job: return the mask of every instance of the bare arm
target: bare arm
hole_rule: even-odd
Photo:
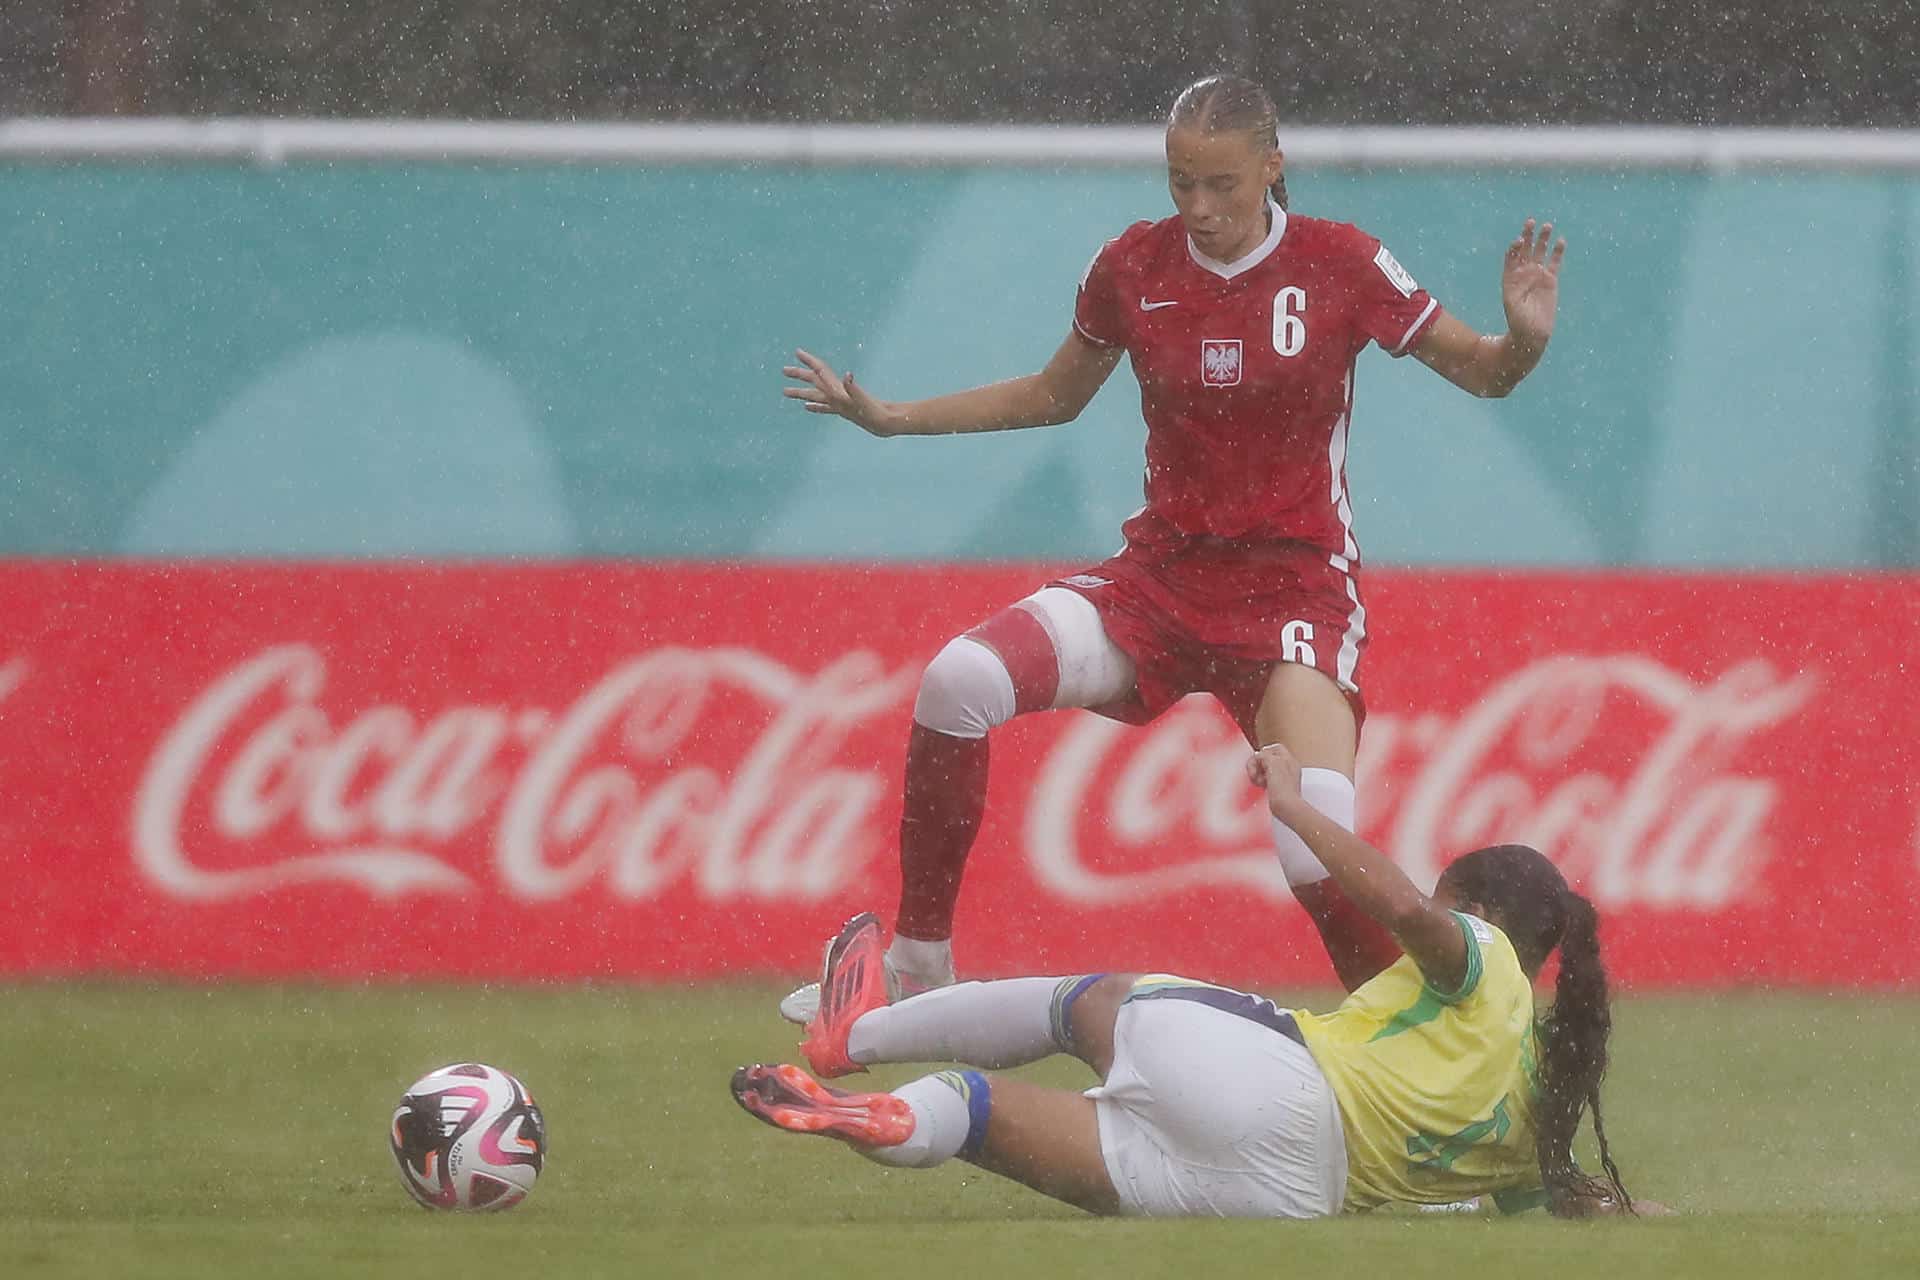
[[[840,415],[876,436],[955,434],[1016,429],[1065,423],[1077,417],[1115,368],[1122,353],[1119,347],[1100,347],[1071,333],[1040,372],[916,402],[878,401],[857,384],[851,371],[842,376],[820,359],[803,350],[795,352],[800,364],[785,367],[784,374],[801,385],[785,387],[784,396],[800,401],[808,412]]]
[[[1449,313],[1442,313],[1414,345],[1413,355],[1471,395],[1492,398],[1504,397],[1538,365],[1552,334],[1557,310],[1557,282],[1567,242],[1552,243],[1552,224],[1545,224],[1536,233],[1534,220],[1528,218],[1519,237],[1509,246],[1503,263],[1502,298],[1508,321],[1506,335],[1482,335]]]
[[[1433,986],[1443,991],[1457,991],[1466,975],[1468,963],[1467,942],[1454,915],[1420,891],[1387,856],[1325,816],[1302,797],[1299,788],[1300,766],[1286,748],[1277,744],[1265,747],[1249,759],[1248,772],[1255,784],[1265,786],[1271,814],[1301,837],[1356,906],[1389,930]]]

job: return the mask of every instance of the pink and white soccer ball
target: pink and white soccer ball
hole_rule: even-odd
[[[409,1087],[393,1115],[389,1141],[403,1183],[416,1201],[427,1208],[456,1211],[496,1211],[513,1207],[530,1192],[542,1168],[548,1147],[544,1117],[525,1086],[507,1071],[477,1063],[455,1063],[434,1070]]]

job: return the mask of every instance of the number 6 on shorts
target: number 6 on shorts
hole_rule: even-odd
[[[1284,624],[1281,633],[1281,655],[1282,661],[1313,667],[1317,666],[1317,656],[1313,647],[1314,629],[1311,623],[1301,620],[1294,620]]]

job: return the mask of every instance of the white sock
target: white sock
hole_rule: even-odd
[[[965,1095],[938,1076],[925,1076],[892,1091],[912,1108],[915,1122],[913,1133],[906,1142],[892,1147],[856,1148],[862,1154],[879,1163],[898,1167],[931,1168],[958,1154],[968,1138],[971,1121],[969,1105]]]
[[[1039,1060],[1065,1050],[1054,1034],[1055,990],[1074,979],[1031,977],[959,984],[938,988],[863,1014],[849,1030],[848,1053],[855,1063],[952,1062],[997,1071]]]
[[[1323,814],[1348,831],[1354,830],[1356,823],[1356,798],[1354,783],[1338,771],[1321,768],[1303,768],[1301,774],[1301,791],[1304,798]],[[1283,872],[1290,887],[1315,883],[1328,877],[1329,873],[1297,834],[1276,819],[1272,823],[1274,841]]]
[[[951,940],[922,940],[903,937],[896,934],[888,946],[886,956],[896,973],[924,986],[945,986],[955,979]]]

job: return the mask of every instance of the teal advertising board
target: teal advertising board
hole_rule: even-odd
[[[1067,332],[1076,280],[1095,248],[1130,222],[1171,210],[1151,169],[456,166],[341,163],[280,167],[18,163],[0,168],[0,556],[1084,560],[1109,554],[1138,499],[1142,436],[1133,381],[1124,367],[1075,424],[965,439],[879,441],[782,401],[780,367],[799,344],[854,370],[878,395],[914,397],[1035,370]],[[1369,560],[1392,564],[1833,567],[1920,565],[1920,178],[1892,175],[1452,170],[1294,173],[1295,207],[1370,229],[1451,309],[1479,328],[1498,328],[1500,253],[1527,214],[1553,218],[1570,239],[1559,332],[1542,368],[1508,401],[1475,401],[1416,364],[1371,351],[1360,360],[1350,470],[1358,536]]]

